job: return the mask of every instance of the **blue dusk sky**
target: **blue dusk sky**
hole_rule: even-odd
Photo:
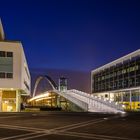
[[[140,0],[4,0],[0,2],[0,16],[2,20],[7,40],[18,40],[22,42],[25,51],[29,66],[29,68],[41,68],[70,70],[81,71],[86,71],[90,72],[91,70],[96,68],[111,61],[140,48]]]

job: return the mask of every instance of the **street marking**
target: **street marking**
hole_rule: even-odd
[[[94,122],[102,119],[102,118],[98,119],[94,119],[87,121],[76,123],[68,125],[63,126],[61,127],[55,128],[55,130],[64,129],[65,128],[66,130],[67,127],[71,127],[83,125],[85,124]]]
[[[106,118],[93,119],[88,121],[82,122],[77,123],[63,126],[51,129],[45,129],[29,127],[20,126],[16,126],[10,125],[0,124],[0,128],[13,129],[18,130],[22,130],[31,132],[32,133],[28,133],[14,136],[7,137],[5,138],[1,138],[0,140],[16,139],[21,140],[27,140],[29,139],[41,137],[53,134],[58,135],[63,135],[77,137],[93,139],[104,140],[133,140],[137,140],[139,139],[127,138],[121,137],[109,136],[93,134],[82,133],[74,132],[68,132],[68,130],[69,130],[85,126],[93,124],[98,123],[112,119],[119,118],[115,116],[116,117],[110,117],[106,119]],[[9,116],[7,117],[11,117],[13,116]]]
[[[31,131],[35,132],[42,131],[46,130],[47,129],[35,128],[30,127],[18,126],[8,125],[0,124],[0,128],[4,128],[13,129],[19,130],[20,128],[20,130]]]
[[[49,133],[45,131],[43,132],[46,134],[42,134],[38,135],[25,138],[18,139],[21,140],[26,140],[30,139],[44,136],[52,134],[59,134],[61,131],[61,133],[66,131],[67,130],[80,127],[81,126],[85,126],[90,124],[97,123],[104,121],[106,121],[102,119],[104,118],[99,118],[101,119],[96,119],[84,122],[74,124],[65,126],[64,127],[60,127],[52,129],[50,129],[50,133]],[[101,139],[104,140],[108,140],[106,139]],[[61,129],[63,130],[58,130]],[[85,138],[84,135],[83,137]],[[98,139],[100,138],[95,138]],[[68,129],[65,129],[66,128]]]
[[[0,119],[11,118],[16,117],[18,116],[4,116],[0,117]]]
[[[77,128],[89,125],[94,124],[105,121],[106,120],[99,120],[97,121],[93,122],[95,121],[91,122],[77,126],[71,127],[64,130],[65,131],[66,131]],[[62,131],[63,131],[63,130],[62,129]]]
[[[34,133],[30,133],[24,134],[13,136],[8,137],[0,139],[1,140],[5,140],[9,139],[18,138],[25,136],[29,136],[34,134],[38,134],[40,132],[36,133],[38,132]]]
[[[65,133],[61,134],[62,133],[58,133],[55,135],[63,135],[77,137],[84,138],[88,139],[86,138],[91,139],[105,140],[110,140],[110,139],[98,137],[92,136],[86,136],[82,135],[70,134]]]
[[[14,125],[0,124],[0,128],[16,129],[18,129],[28,131],[49,131],[45,129],[31,127],[19,126],[16,125],[12,126]],[[66,129],[65,128],[78,126],[83,125],[88,123],[89,124],[93,123],[93,122],[101,120],[102,119],[93,119],[95,120],[91,120],[83,122],[72,124],[64,126],[51,129],[48,130],[50,131],[62,129]],[[102,121],[104,121],[103,119]]]
[[[71,128],[78,126],[76,127],[80,127],[82,124],[82,126],[88,124],[92,124],[90,123],[96,122],[100,120],[104,121],[102,119],[101,117],[100,119],[96,119],[87,121],[74,124],[70,125],[62,126],[64,127],[59,127],[52,129],[47,130],[45,129],[35,128],[29,127],[17,126],[7,125],[1,124],[0,127],[1,128],[13,129],[18,130],[30,131],[33,132],[33,133],[24,134],[16,136],[12,136],[1,139],[2,140],[4,140],[12,138],[17,138],[24,137],[26,138],[21,138],[22,140],[27,139],[35,138],[43,136],[48,135],[55,133],[59,133],[59,129],[63,129],[68,128],[66,129],[73,127]],[[37,134],[39,133],[46,133],[44,134]],[[34,134],[34,136],[29,136],[32,135],[33,135]],[[26,137],[27,136],[29,137]]]
[[[20,140],[26,140],[34,138],[36,138],[49,135],[52,133],[46,134],[47,133],[38,135],[25,138],[17,139]]]
[[[121,137],[109,136],[103,135],[89,134],[83,133],[69,132],[62,133],[60,132],[52,132],[54,133],[46,134],[42,134],[38,135],[25,138],[17,139],[20,140],[25,140],[41,137],[46,136],[51,134],[60,135],[65,136],[63,135],[76,137],[92,139],[105,140],[113,140],[111,139],[116,140],[138,140],[140,139],[128,138]]]
[[[112,136],[103,135],[101,134],[102,135],[94,134],[83,133],[75,132],[65,132],[65,134],[71,134],[69,135],[73,134],[79,136],[77,135],[82,136],[82,135],[87,136],[94,136],[104,138],[108,138],[112,140],[113,138],[113,140],[117,139],[122,140],[137,140],[139,139],[129,138],[124,137]],[[61,133],[57,133],[57,135],[61,134],[60,135],[62,134],[63,136],[63,133],[59,132]]]

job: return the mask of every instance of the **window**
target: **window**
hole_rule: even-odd
[[[0,78],[5,78],[5,73],[4,72],[0,72]]]
[[[5,51],[0,51],[0,57],[5,57],[6,55],[5,56]]]
[[[13,78],[13,73],[7,73],[6,76],[8,78]]]
[[[13,57],[13,52],[10,52],[0,51],[0,57]]]
[[[0,78],[13,78],[13,73],[10,73],[0,72]]]
[[[7,52],[7,57],[13,57],[13,52]]]
[[[13,52],[0,51],[0,78],[13,78]]]

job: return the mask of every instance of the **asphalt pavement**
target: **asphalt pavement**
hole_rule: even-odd
[[[140,113],[136,113],[116,114],[106,114],[98,113],[76,112],[22,112],[20,113],[0,113],[0,140],[92,140],[90,139],[97,140],[140,140]]]

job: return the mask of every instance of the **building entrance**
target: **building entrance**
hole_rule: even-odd
[[[2,102],[2,112],[15,112],[16,110],[16,99],[12,99],[8,98],[7,99],[3,99]]]
[[[16,91],[2,91],[1,107],[2,112],[15,112],[16,110]]]

